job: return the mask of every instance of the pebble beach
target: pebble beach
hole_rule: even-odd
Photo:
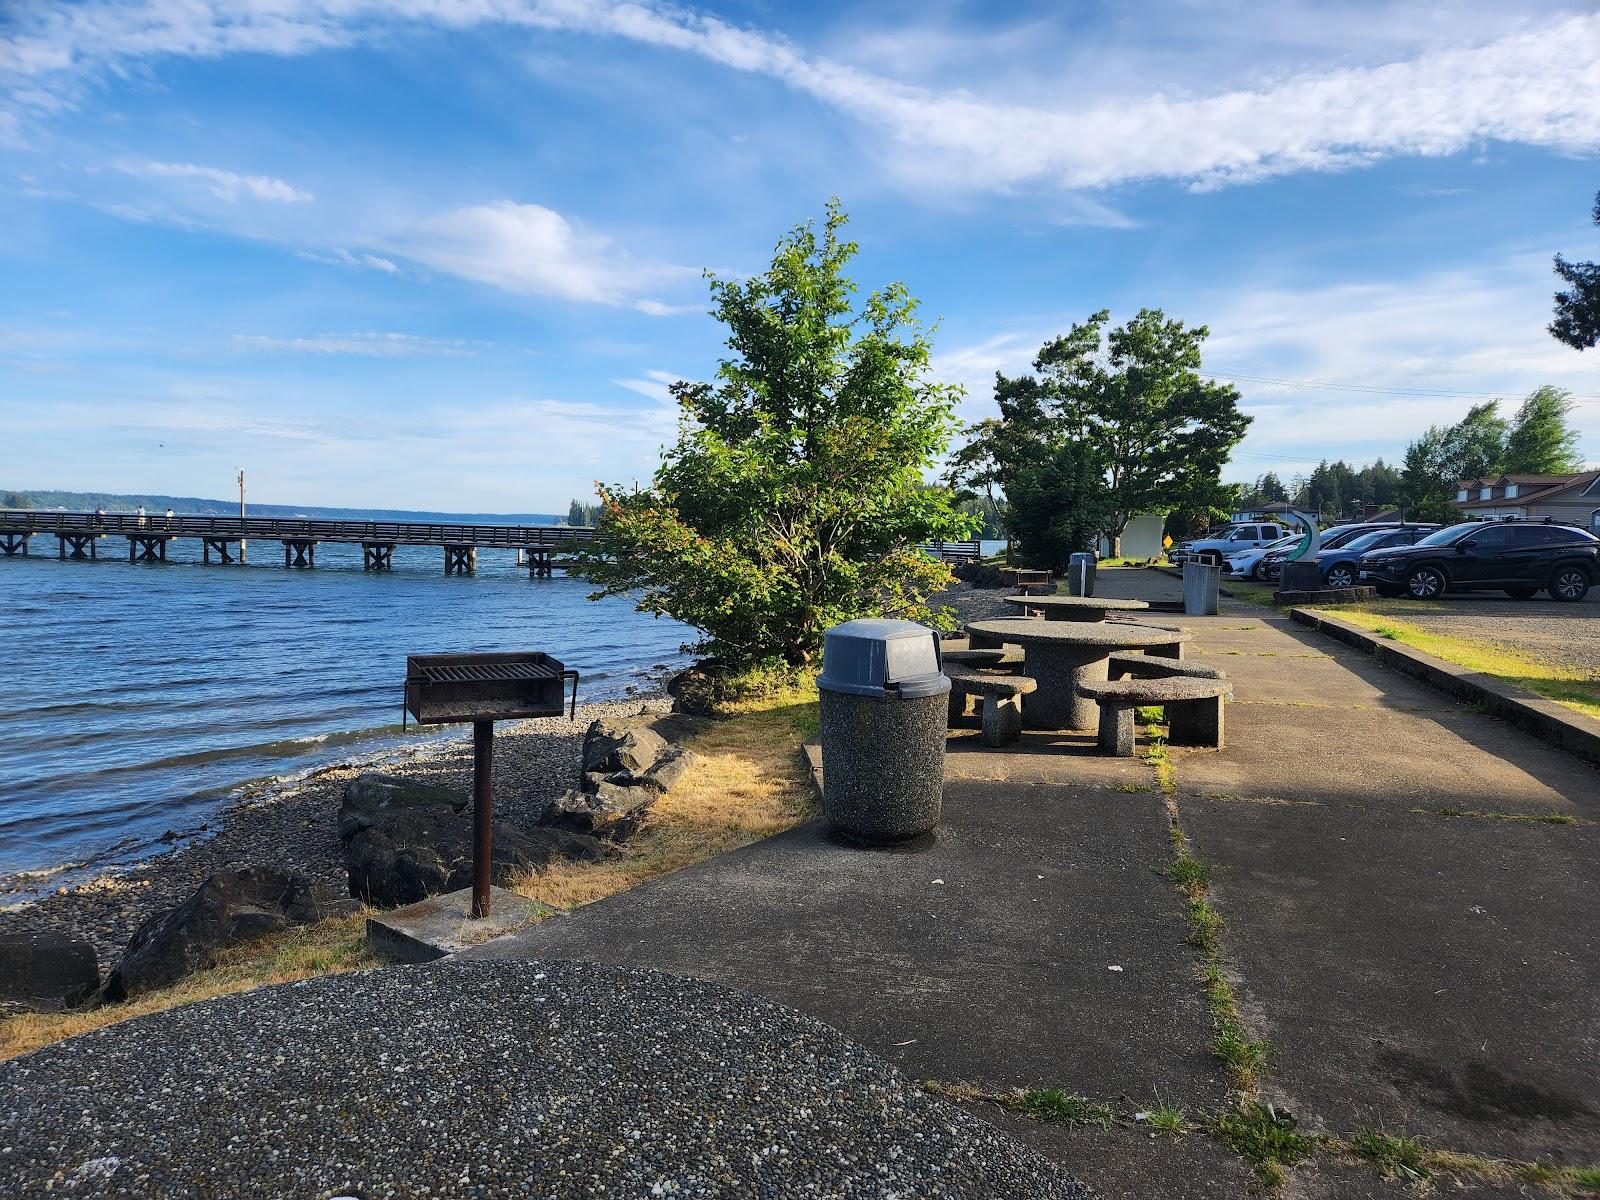
[[[440,741],[436,730],[417,734],[423,745],[323,768],[302,777],[250,788],[179,845],[136,864],[60,889],[23,877],[0,878],[14,904],[0,911],[0,932],[48,930],[87,940],[95,946],[103,970],[114,965],[135,928],[151,913],[182,903],[212,871],[245,864],[276,866],[305,873],[342,891],[348,883],[337,831],[337,814],[345,786],[362,771],[377,770],[470,792],[472,775],[471,734]],[[582,735],[596,718],[668,711],[672,703],[663,693],[641,693],[624,701],[579,705],[575,716],[503,724],[496,727],[494,773],[495,819],[532,823],[546,801],[578,783]]]

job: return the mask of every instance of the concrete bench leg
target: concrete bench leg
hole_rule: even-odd
[[[1021,738],[1022,718],[1019,697],[984,696],[982,712],[982,730],[979,741],[987,747],[1001,747],[1015,743]]]
[[[1100,749],[1105,755],[1115,757],[1130,757],[1134,755],[1135,740],[1133,711],[1131,707],[1102,701],[1100,705],[1098,735]]]
[[[1224,747],[1224,702],[1221,696],[1210,698],[1171,703],[1165,706],[1169,742],[1176,745],[1202,746],[1220,748]]]
[[[1150,646],[1145,649],[1146,656],[1165,658],[1182,661],[1184,642],[1175,642],[1170,644]]]

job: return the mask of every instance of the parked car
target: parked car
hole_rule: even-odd
[[[1315,560],[1324,586],[1337,589],[1356,586],[1360,583],[1358,563],[1367,553],[1392,547],[1409,546],[1440,527],[1436,524],[1403,526],[1399,528],[1371,530],[1345,540],[1335,548],[1319,550]]]
[[[1260,565],[1267,554],[1279,549],[1290,549],[1300,541],[1302,533],[1294,533],[1265,546],[1252,547],[1237,551],[1223,558],[1222,575],[1237,579],[1244,578],[1260,579]]]
[[[1222,559],[1233,553],[1246,549],[1264,547],[1283,538],[1289,531],[1286,527],[1271,523],[1244,523],[1229,526],[1222,532],[1212,536],[1211,530],[1206,537],[1181,542],[1170,551],[1169,558],[1173,563],[1181,563],[1208,553]]]
[[[1337,525],[1321,531],[1319,542],[1319,551],[1339,548],[1351,540],[1370,532],[1381,530],[1393,530],[1407,527],[1403,522],[1380,523],[1368,522]],[[1298,535],[1295,540],[1283,547],[1271,550],[1263,559],[1258,570],[1257,578],[1275,583],[1281,576],[1282,563],[1288,558],[1300,541]]]
[[[1600,575],[1600,539],[1575,526],[1523,519],[1462,523],[1442,528],[1409,546],[1374,550],[1363,555],[1358,564],[1359,579],[1376,587],[1384,595],[1434,599],[1448,591],[1495,589],[1524,600],[1545,589],[1557,601],[1580,602]]]

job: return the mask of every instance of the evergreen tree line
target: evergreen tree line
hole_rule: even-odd
[[[1577,431],[1568,423],[1573,404],[1568,391],[1545,385],[1527,397],[1510,420],[1502,416],[1494,399],[1472,407],[1458,424],[1431,427],[1407,447],[1402,466],[1396,467],[1380,459],[1358,469],[1343,461],[1322,461],[1310,475],[1295,475],[1286,482],[1272,471],[1241,487],[1240,507],[1248,509],[1275,502],[1289,502],[1328,519],[1360,516],[1364,506],[1403,507],[1408,518],[1446,522],[1460,515],[1453,503],[1460,481],[1502,475],[1565,475],[1584,469]]]

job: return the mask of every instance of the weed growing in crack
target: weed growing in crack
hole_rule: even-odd
[[[1415,1139],[1368,1130],[1355,1133],[1350,1139],[1351,1146],[1357,1154],[1373,1163],[1385,1177],[1421,1184],[1431,1177],[1431,1172],[1426,1168],[1427,1152]]]
[[[1113,1121],[1113,1113],[1107,1106],[1093,1102],[1085,1097],[1053,1088],[1025,1090],[1015,1097],[1015,1107],[1030,1116],[1043,1121],[1073,1125],[1093,1125],[1108,1126]]]
[[[1212,1118],[1211,1131],[1218,1139],[1255,1165],[1258,1174],[1268,1183],[1276,1185],[1283,1180],[1283,1166],[1292,1167],[1307,1158],[1315,1149],[1316,1139],[1297,1132],[1297,1121],[1290,1112],[1255,1102]]]

